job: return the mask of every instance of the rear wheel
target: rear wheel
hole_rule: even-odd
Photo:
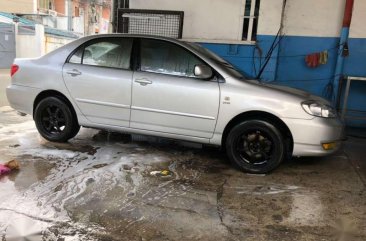
[[[42,137],[50,141],[57,142],[65,142],[74,137],[78,132],[80,128],[76,118],[73,114],[71,109],[62,99],[55,97],[47,97],[40,101],[36,107],[34,117],[37,128]]]
[[[285,152],[285,147],[283,137],[280,131],[272,124],[266,121],[260,120],[248,120],[240,123],[229,132],[226,142],[226,146],[227,154],[232,163],[242,170],[246,172],[258,174],[268,173],[277,167],[283,160]]]

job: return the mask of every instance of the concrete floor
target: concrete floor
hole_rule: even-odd
[[[284,163],[270,175],[251,175],[239,172],[230,166],[225,156],[218,150],[153,138],[130,137],[126,135],[108,133],[83,128],[78,136],[66,144],[51,143],[40,138],[30,117],[18,117],[9,107],[0,107],[0,162],[16,159],[20,161],[21,171],[0,178],[0,233],[4,232],[7,240],[20,240],[19,237],[32,236],[36,240],[80,240],[124,240],[128,241],[155,240],[211,240],[285,241],[304,240],[308,241],[332,240],[345,241],[366,240],[366,168],[365,152],[366,140],[361,138],[350,138],[345,144],[343,150],[332,156],[321,158],[300,158]],[[150,171],[169,169],[173,175],[166,177],[151,176]]]

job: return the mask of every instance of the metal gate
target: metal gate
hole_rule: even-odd
[[[15,39],[15,29],[13,24],[0,24],[0,69],[9,69],[14,60],[16,56]]]
[[[183,24],[184,16],[184,12],[180,11],[173,11],[153,10],[131,9],[126,9],[118,9],[118,21],[117,32],[121,33],[140,34],[154,35],[175,38],[182,38]]]

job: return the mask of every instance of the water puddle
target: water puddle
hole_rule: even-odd
[[[300,187],[290,185],[270,184],[265,184],[263,185],[245,185],[237,187],[228,187],[229,189],[233,189],[235,190],[237,194],[260,195],[272,195],[284,193],[290,193],[295,191],[299,189]]]

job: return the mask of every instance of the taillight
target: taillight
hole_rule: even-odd
[[[19,67],[18,65],[14,64],[11,65],[11,70],[10,71],[11,77],[18,71]]]

